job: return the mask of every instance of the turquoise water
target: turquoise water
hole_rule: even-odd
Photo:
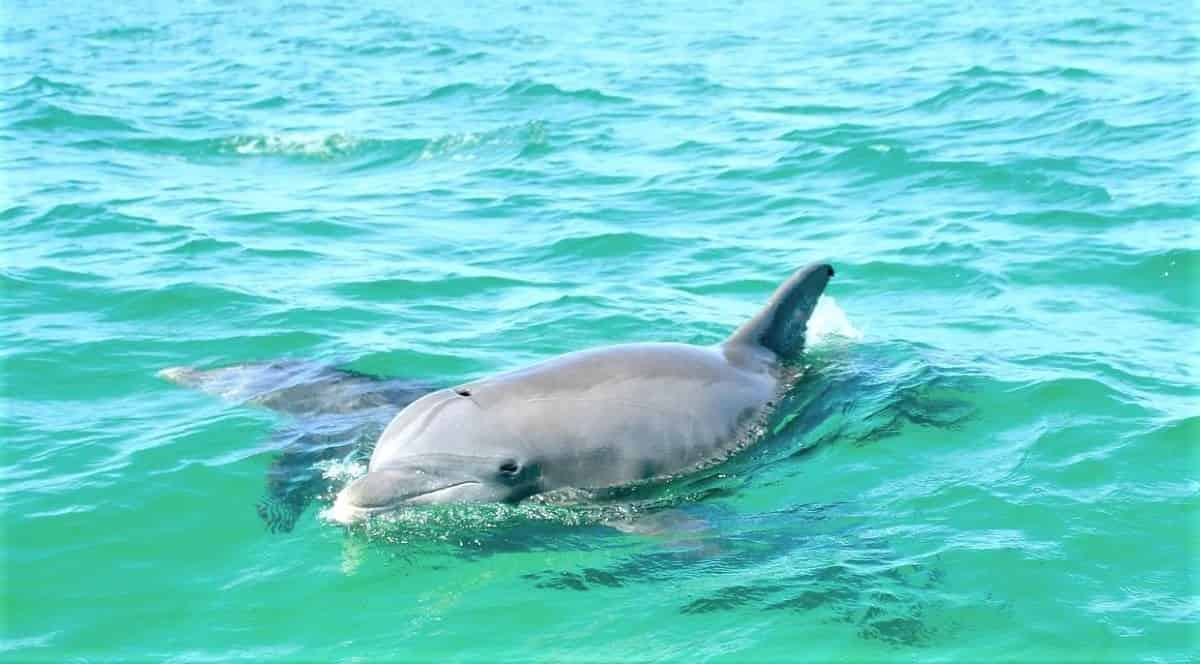
[[[1198,387],[1197,15],[1190,3],[971,5],[855,2],[832,8],[750,3],[721,7],[668,2],[612,9],[604,2],[347,7],[329,3],[46,6],[18,1],[4,3],[0,107],[0,217],[3,221],[3,659],[11,661],[630,661],[1192,661],[1200,645],[1200,413]],[[291,400],[291,414],[182,389],[155,376],[167,366],[218,367],[285,361],[306,369],[290,386],[304,391],[327,365],[416,384],[443,385],[595,345],[652,340],[715,343],[748,317],[792,269],[819,258],[837,265],[804,374],[761,443],[715,470],[589,504],[444,509],[352,534],[320,518],[391,410],[333,417]],[[305,491],[276,533],[259,516],[283,467]],[[281,466],[280,454],[318,439],[339,452],[317,465]]]

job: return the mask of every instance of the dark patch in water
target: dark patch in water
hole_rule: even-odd
[[[691,614],[706,613],[737,608],[765,598],[766,596],[784,589],[784,586],[773,585],[765,586],[741,585],[728,587],[718,591],[711,596],[692,601],[680,609],[680,613]]]

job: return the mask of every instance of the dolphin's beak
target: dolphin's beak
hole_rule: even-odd
[[[354,481],[341,490],[326,516],[336,522],[349,525],[363,521],[372,515],[392,511],[406,504],[438,502],[442,493],[480,484],[477,480],[466,477],[447,477],[428,473],[418,469],[372,471]]]
[[[370,516],[370,511],[359,507],[353,504],[352,500],[348,499],[344,489],[336,498],[333,506],[323,515],[327,518],[337,523],[344,525],[352,525],[359,522],[364,521]]]

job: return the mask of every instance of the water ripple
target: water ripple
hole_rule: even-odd
[[[0,649],[17,660],[392,659],[400,642],[411,660],[666,659],[789,660],[857,660],[1186,661],[1193,648],[1196,473],[1197,204],[1196,19],[1187,3],[1156,6],[881,4],[705,6],[671,0],[637,7],[588,2],[381,6],[304,2],[202,6],[15,3],[5,15],[0,73],[0,375],[6,622]],[[363,462],[384,421],[324,419],[297,398],[279,412],[180,389],[155,377],[165,367],[242,367],[283,361],[439,387],[595,345],[637,341],[718,342],[756,310],[791,269],[821,258],[838,267],[795,389],[782,398],[759,443],[693,476],[529,502],[423,511],[381,533],[345,533],[317,517],[332,491]],[[292,531],[268,533],[255,508],[289,482],[315,503],[285,506]],[[342,457],[290,468],[278,459],[298,447],[346,450]],[[308,629],[332,615],[354,615],[336,630]],[[292,396],[321,387],[299,379]],[[138,639],[112,638],[132,624]]]

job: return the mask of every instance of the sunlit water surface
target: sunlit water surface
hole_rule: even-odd
[[[3,297],[3,658],[16,661],[628,661],[632,660],[1187,661],[1197,653],[1200,400],[1197,393],[1197,13],[1191,3],[1020,3],[995,9],[958,3],[747,3],[714,8],[667,1],[618,8],[599,2],[386,5],[320,2],[46,5],[16,0],[0,7],[0,205]],[[441,386],[594,345],[639,341],[720,342],[796,267],[819,258],[837,266],[804,373],[760,443],[715,470],[588,499],[416,511],[352,534],[319,518],[392,411],[387,405],[324,416],[294,400],[255,406],[177,387],[155,375],[168,366],[211,368],[266,362],[296,369],[301,393],[334,366],[408,386]],[[279,455],[314,442],[338,453],[298,458]]]

